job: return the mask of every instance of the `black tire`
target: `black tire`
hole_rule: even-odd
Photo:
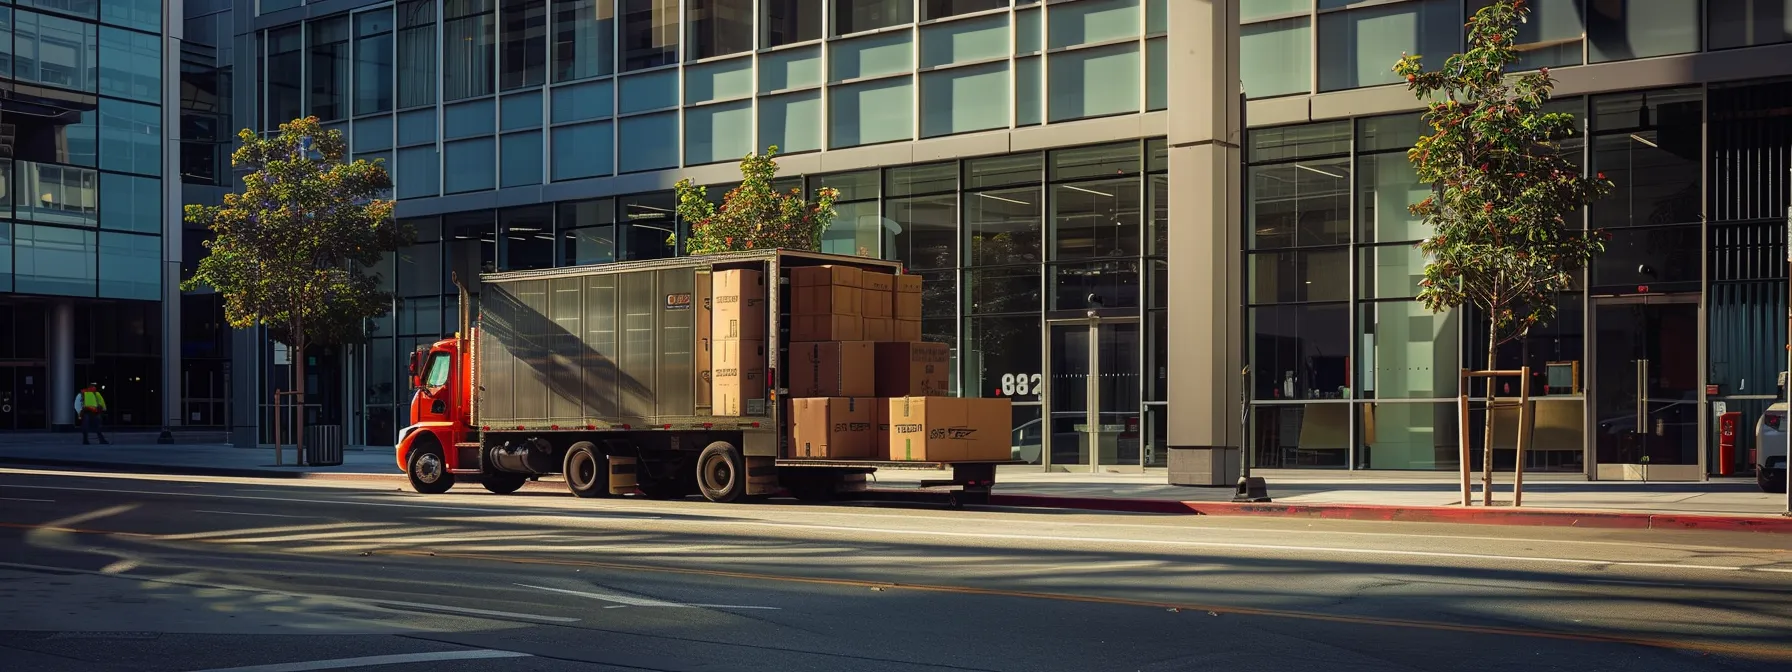
[[[501,495],[514,493],[521,488],[528,479],[528,475],[503,472],[489,472],[482,475],[482,485],[490,492]]]
[[[563,464],[563,474],[569,490],[574,496],[582,498],[595,498],[609,496],[609,473],[606,456],[591,442],[577,442],[568,449]]]
[[[432,442],[427,444],[413,447],[407,460],[406,474],[414,490],[422,494],[441,494],[449,490],[454,484],[454,476],[448,470],[441,447]]]
[[[739,501],[745,496],[747,476],[744,459],[737,448],[727,443],[718,441],[705,448],[696,461],[695,476],[699,490],[704,497],[712,502],[727,503]]]

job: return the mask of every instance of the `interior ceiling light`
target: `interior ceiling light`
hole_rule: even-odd
[[[1344,179],[1345,176],[1305,165],[1296,162],[1295,166],[1296,168],[1338,179]]]

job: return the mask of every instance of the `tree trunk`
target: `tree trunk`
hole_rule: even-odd
[[[294,377],[295,418],[294,423],[295,439],[298,455],[296,461],[300,466],[307,466],[304,436],[306,401],[306,376],[305,372],[306,356],[305,350],[306,340],[303,336],[303,321],[300,317],[295,319],[292,340],[295,376]]]
[[[1492,477],[1495,433],[1494,428],[1498,378],[1489,376],[1483,378],[1486,389],[1486,401],[1484,429],[1482,491],[1484,506],[1492,506]],[[1486,371],[1497,371],[1497,316],[1489,316],[1489,332],[1487,348]]]

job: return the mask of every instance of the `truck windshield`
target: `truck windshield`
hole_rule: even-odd
[[[440,387],[448,383],[450,364],[450,356],[446,353],[433,353],[428,361],[423,378],[423,386],[430,388]]]

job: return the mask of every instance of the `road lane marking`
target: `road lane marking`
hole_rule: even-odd
[[[576,618],[551,616],[453,606],[381,599],[341,598],[334,598],[360,601],[375,604],[450,612],[463,614],[559,623],[572,623],[580,620]]]
[[[299,672],[432,662],[532,657],[532,654],[510,651],[481,649],[479,650],[437,652],[386,655],[248,666],[204,670],[199,672]]]
[[[515,583],[516,586],[619,603],[605,608],[609,609],[631,607],[690,608],[746,609],[753,610],[781,610],[777,607],[715,604],[690,604],[671,602],[647,598],[555,588],[525,584]]]
[[[203,513],[229,515],[252,516],[277,518],[308,519],[319,518],[323,516],[306,516],[279,514],[256,513],[248,512],[209,510],[195,510],[196,513]]]
[[[218,494],[88,488],[59,486],[7,485],[8,488],[125,494],[232,499],[354,506],[421,509],[444,511],[461,511],[482,513],[515,514],[515,508],[494,508],[447,506],[428,504],[409,504],[378,502],[358,502],[324,498],[295,498],[250,496]],[[605,519],[628,520],[659,520],[661,516],[635,515],[586,515],[564,514],[586,520]]]

